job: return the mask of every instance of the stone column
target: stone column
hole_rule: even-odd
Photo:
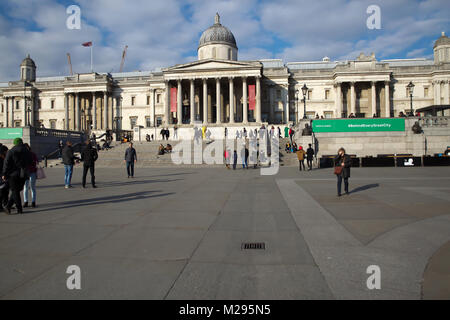
[[[375,114],[376,114],[376,83],[377,82],[373,81],[371,83],[371,115],[368,116],[371,117]]]
[[[255,116],[257,124],[262,122],[261,117],[261,91],[260,80],[260,76],[256,77],[256,117]]]
[[[354,89],[355,84],[354,82],[350,82],[351,90],[351,107],[350,112],[354,114],[356,117],[356,104],[355,87]]]
[[[385,117],[389,118],[390,116],[390,94],[389,81],[385,81]]]
[[[15,126],[14,120],[15,106],[15,97],[12,97],[11,100],[11,117],[10,126],[13,127]]]
[[[178,125],[182,124],[182,88],[181,81],[179,78],[177,81],[177,123]]]
[[[8,127],[8,117],[9,111],[8,113],[9,103],[9,98],[7,97],[5,97],[3,98],[4,102],[4,110],[3,117],[4,127]]]
[[[450,96],[449,89],[449,83],[450,81],[448,80],[447,80],[443,83],[445,83],[444,87],[445,91],[444,96],[444,104],[449,105],[450,103],[450,99],[449,94]]]
[[[165,90],[164,109],[164,125],[169,125],[170,121],[169,122],[170,110],[170,93],[169,82],[167,81],[165,81]]]
[[[108,123],[109,113],[109,101],[108,92],[103,92],[104,100],[104,130],[109,129]]]
[[[194,79],[190,79],[190,123],[191,125],[194,124],[195,118],[195,92]]]
[[[203,80],[203,124],[207,124],[208,122],[208,100],[207,83],[207,79],[205,78],[201,79]]]
[[[150,115],[150,119],[152,125],[153,123],[153,127],[156,127],[155,109],[156,95],[156,89],[152,89],[151,92],[151,96]],[[116,117],[119,117],[119,115],[117,111],[116,112]]]
[[[274,86],[271,86],[268,88],[269,92],[269,121],[273,123],[275,119],[274,114],[274,90],[275,92]]]
[[[65,130],[69,130],[69,103],[68,98],[69,100],[69,96],[68,94],[64,94],[64,99],[65,117]]]
[[[289,113],[290,109],[289,100],[289,95],[288,88],[285,88],[283,85],[282,87],[282,97],[283,107],[284,113],[283,111],[284,117],[284,119],[283,120],[285,124],[288,124],[289,122]]]
[[[234,123],[234,86],[233,77],[230,77],[229,80],[229,123],[232,124]]]
[[[222,115],[221,96],[221,89],[220,78],[216,78],[216,123],[218,124],[222,123]]]
[[[248,103],[247,82],[247,78],[245,77],[242,78],[243,86],[243,110],[242,108],[243,116],[243,123],[246,124],[248,123]]]
[[[92,96],[93,114],[93,129],[96,130],[97,130],[97,110],[96,93],[94,92],[92,92]]]
[[[37,100],[37,96],[35,95],[30,99],[32,99],[30,115],[30,126],[34,126],[35,124],[35,113]]]
[[[75,131],[80,131],[80,108],[79,97],[79,93],[75,93],[75,102],[74,106],[75,112]]]
[[[342,108],[341,89],[341,83],[337,82],[335,86],[335,107],[336,113],[335,117],[337,118],[341,118],[342,116]]]
[[[440,105],[441,103],[441,93],[440,86],[441,82],[439,81],[435,81],[436,93],[435,105]]]

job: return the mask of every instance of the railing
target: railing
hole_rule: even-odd
[[[423,117],[418,119],[420,126],[425,127],[448,127],[449,117],[441,116],[438,116],[434,117]]]
[[[84,133],[82,132],[70,131],[53,129],[41,128],[33,128],[36,136],[42,136],[46,137],[51,136],[59,138],[78,138],[83,139],[84,137]]]
[[[44,167],[47,168],[48,160],[50,158],[54,156],[59,152],[60,152],[60,150],[59,148],[47,154],[42,157],[44,161]],[[80,152],[81,150],[81,146],[83,143],[84,142],[79,142],[74,144],[73,143],[72,147],[74,151],[78,148]],[[62,150],[61,151],[62,153]]]

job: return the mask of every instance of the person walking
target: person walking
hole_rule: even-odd
[[[82,187],[86,189],[86,180],[87,172],[90,171],[91,179],[91,183],[93,188],[96,188],[95,181],[95,162],[98,158],[98,154],[96,150],[97,149],[92,148],[92,147],[91,143],[87,139],[86,144],[86,145],[82,151],[81,156],[81,161],[83,161],[83,166]]]
[[[341,190],[342,180],[344,180],[345,194],[349,196],[349,190],[348,192],[349,186],[348,179],[350,178],[350,174],[351,160],[350,156],[346,154],[344,148],[340,148],[337,155],[334,159],[334,163],[335,169],[334,171],[337,176],[337,196],[340,197],[341,195]]]
[[[128,174],[128,178],[134,178],[134,165],[137,161],[137,155],[136,151],[133,147],[133,143],[131,141],[129,144],[129,148],[126,149],[125,154],[124,162],[126,163],[127,172]]]
[[[297,156],[299,161],[299,170],[302,171],[302,166],[304,171],[306,170],[305,167],[304,161],[306,153],[303,149],[302,145],[301,147],[300,145],[297,152]]]
[[[66,144],[62,152],[62,156],[65,172],[64,182],[65,186],[66,189],[71,188],[72,188],[71,181],[73,173],[73,165],[74,167],[76,156],[75,158],[74,154],[71,141],[66,141]]]
[[[291,143],[293,142],[293,137],[295,133],[295,132],[292,127],[289,129],[289,135]]]
[[[0,185],[0,211],[4,211],[3,207],[6,207],[8,201],[9,187],[7,182],[2,180],[1,178]],[[2,144],[0,146],[0,172],[3,172],[4,161],[9,148]]]
[[[31,199],[32,197],[31,207],[35,208],[36,206],[36,185],[37,171],[38,161],[39,163],[37,156],[34,152],[32,152],[31,148],[26,142],[24,145],[28,150],[31,154],[32,161],[30,165],[27,167],[28,175],[29,177],[25,180],[24,193],[23,191],[24,199],[24,203],[23,207],[28,207],[29,201],[28,202],[29,196],[30,191],[31,193]]]
[[[20,192],[23,190],[25,181],[28,177],[27,168],[32,164],[32,158],[31,154],[24,144],[21,138],[15,138],[13,142],[14,146],[7,152],[4,163],[2,176],[3,180],[8,182],[11,191],[11,195],[5,208],[8,215],[11,214],[11,209],[13,204],[16,204],[17,213],[23,213],[23,210]]]
[[[175,124],[174,129],[174,134],[173,138],[174,140],[178,139],[178,134],[177,130],[178,132],[178,128]]]
[[[233,170],[236,170],[237,161],[238,157],[237,152],[238,151],[234,150],[233,161]]]
[[[315,151],[312,149],[312,144],[309,144],[309,146],[306,152],[307,156],[307,164],[310,171],[312,170],[312,165]]]
[[[248,168],[248,162],[249,154],[249,150],[246,146],[245,148],[245,152],[244,150],[245,154],[245,160],[244,158],[245,162],[245,166],[247,170]]]

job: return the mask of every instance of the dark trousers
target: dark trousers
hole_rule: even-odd
[[[133,177],[134,175],[134,162],[132,161],[127,161],[126,164],[128,176],[129,176]]]
[[[342,180],[344,180],[344,184],[345,192],[348,193],[348,186],[349,188],[348,178],[343,178],[343,176],[341,175],[337,175],[337,189],[339,196],[341,193],[341,188]]]
[[[312,170],[312,167],[313,159],[307,159],[307,164],[309,169]]]
[[[8,181],[11,193],[7,206],[9,208],[11,208],[13,204],[15,204],[18,211],[22,211],[22,205],[20,192],[24,189],[25,179],[15,176],[11,176]]]
[[[95,174],[95,169],[94,165],[85,165],[83,166],[83,170],[82,185],[85,186],[86,184],[86,180],[87,172],[90,171],[91,179],[92,186],[95,186],[95,177],[94,172]]]
[[[299,169],[301,172],[303,166],[303,170],[305,170],[305,167],[304,160],[299,160]]]

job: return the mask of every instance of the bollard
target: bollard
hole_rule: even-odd
[[[47,168],[47,158],[45,155],[44,160],[44,167]]]

